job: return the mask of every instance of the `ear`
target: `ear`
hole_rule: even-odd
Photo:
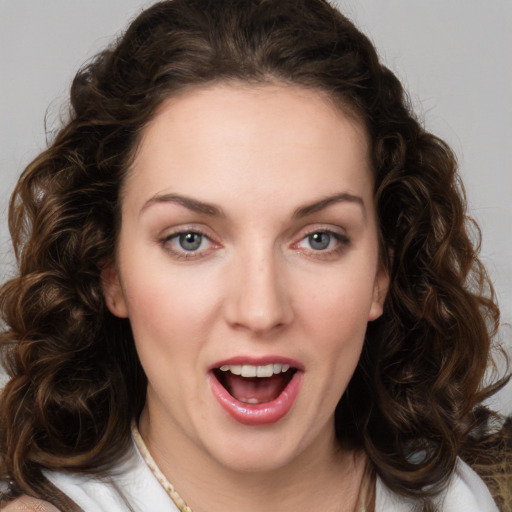
[[[380,266],[375,278],[373,296],[372,303],[367,321],[371,321],[375,320],[381,316],[383,312],[383,307],[387,294],[390,282],[389,273],[384,267]]]
[[[102,270],[101,274],[103,293],[106,304],[111,313],[116,316],[122,318],[128,318],[128,310],[124,294],[115,264],[112,263]]]

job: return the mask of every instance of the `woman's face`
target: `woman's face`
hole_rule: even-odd
[[[141,419],[147,442],[179,460],[208,461],[238,470],[271,470],[290,464],[304,456],[326,452],[334,443],[334,411],[358,363],[368,322],[380,316],[387,286],[387,275],[379,269],[377,232],[366,136],[361,125],[338,110],[319,93],[297,87],[272,85],[256,87],[224,84],[190,91],[167,101],[143,133],[141,145],[122,193],[122,219],[116,266],[104,273],[105,296],[112,313],[130,320],[139,357],[148,378],[147,403]]]

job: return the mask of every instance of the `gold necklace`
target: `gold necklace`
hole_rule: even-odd
[[[160,470],[150,453],[140,434],[136,425],[135,421],[132,421],[131,430],[133,438],[144,460],[160,484],[181,512],[193,512],[191,508],[184,501],[174,487]]]
[[[164,489],[181,512],[194,512],[186,503],[158,467],[155,461],[149,451],[137,428],[135,420],[133,420],[131,426],[131,430],[133,438],[145,462],[163,488]],[[368,492],[368,489],[360,489],[360,495],[355,509],[360,512],[365,512],[364,500],[360,498]]]

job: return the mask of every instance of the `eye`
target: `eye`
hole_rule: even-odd
[[[330,231],[324,230],[326,231],[316,231],[305,236],[299,243],[299,247],[307,249],[311,249],[314,251],[328,251],[336,248],[344,243],[348,243],[347,238],[340,234]]]
[[[322,259],[330,259],[335,258],[341,254],[346,249],[350,242],[346,235],[330,230],[326,229],[317,229],[319,230],[309,232],[298,241],[294,246],[306,254],[306,255],[315,256]]]
[[[161,245],[176,259],[194,259],[201,258],[208,255],[211,249],[215,249],[215,245],[207,235],[197,230],[182,230],[166,236],[160,240]]]
[[[331,244],[332,238],[331,233],[325,232],[319,232],[308,235],[306,238],[309,245],[312,249],[322,251],[328,249]]]
[[[194,251],[198,250],[201,246],[203,242],[203,236],[201,233],[191,232],[186,233],[181,233],[175,236],[177,244],[181,247],[180,248],[186,251]]]

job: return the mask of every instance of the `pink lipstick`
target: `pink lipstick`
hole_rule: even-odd
[[[303,369],[301,363],[285,358],[268,356],[264,358],[257,358],[239,357],[221,362],[210,370],[209,377],[210,386],[213,394],[223,409],[235,420],[245,425],[256,426],[269,425],[277,422],[289,412],[296,400],[302,383]]]

